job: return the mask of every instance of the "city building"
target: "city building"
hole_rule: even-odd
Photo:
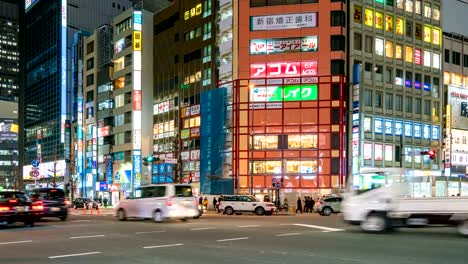
[[[442,83],[442,42],[441,15],[442,1],[436,0],[386,0],[364,1],[348,1],[350,5],[348,55],[349,99],[348,132],[348,176],[354,188],[369,188],[392,181],[386,174],[401,175],[414,182],[413,191],[415,196],[429,196],[442,195],[445,178],[441,177],[443,169],[442,158],[443,98]],[[434,158],[424,153],[433,153]]]
[[[468,179],[466,176],[468,173],[468,149],[467,145],[468,135],[468,37],[454,33],[449,33],[443,32],[443,45],[444,51],[443,55],[444,85],[445,104],[443,113],[445,113],[444,154],[442,157],[445,167],[444,175],[446,178],[446,195],[468,195]]]
[[[36,183],[42,186],[63,186],[64,181],[68,181],[71,156],[71,129],[73,104],[72,99],[72,47],[75,32],[92,32],[99,26],[110,22],[113,17],[132,6],[131,0],[103,0],[99,1],[89,0],[27,0],[21,5],[20,28],[21,58],[21,70],[24,77],[20,97],[19,121],[20,125],[20,165],[23,178],[27,187]],[[35,167],[31,165],[33,161],[37,161]]]
[[[200,187],[200,155],[201,141],[200,137],[201,115],[201,94],[216,87],[217,80],[216,69],[217,40],[216,35],[216,8],[217,1],[211,0],[203,1],[176,1],[171,5],[155,15],[154,24],[154,64],[159,66],[154,68],[155,93],[154,100],[154,126],[153,130],[154,150],[160,161],[154,164],[152,182],[156,183],[172,181],[191,183],[197,193]],[[174,159],[174,165],[167,164]]]
[[[19,186],[15,176],[19,175],[18,170],[18,109],[19,69],[18,21],[18,4],[13,1],[2,0],[0,3],[0,189],[14,189]]]

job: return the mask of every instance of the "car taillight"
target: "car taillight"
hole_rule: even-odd
[[[19,201],[15,199],[11,199],[13,200],[10,200],[7,202],[12,203],[16,203]]]
[[[168,206],[172,206],[174,204],[173,201],[173,197],[169,197],[166,202],[167,207]]]
[[[9,211],[10,209],[10,207],[0,207],[0,212],[3,211]]]
[[[36,201],[38,202],[34,202],[32,205],[32,210],[44,210],[43,202],[41,201]]]

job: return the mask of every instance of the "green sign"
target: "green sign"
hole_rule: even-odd
[[[190,84],[181,84],[180,87],[182,89],[189,89],[190,88]]]
[[[254,87],[250,89],[250,102],[274,102],[291,101],[295,101],[318,100],[318,84],[311,84],[309,85],[290,85],[282,87],[280,86],[258,87]]]
[[[182,130],[181,131],[180,138],[183,139],[189,138],[190,136],[190,129],[184,129]]]

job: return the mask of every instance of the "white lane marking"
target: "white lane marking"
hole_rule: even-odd
[[[179,243],[178,244],[174,244],[160,245],[150,246],[142,247],[145,249],[159,248],[172,247],[178,246],[182,246],[185,244]]]
[[[214,227],[205,227],[203,228],[195,228],[189,229],[192,231],[206,230],[217,229]]]
[[[33,241],[31,240],[26,240],[22,241],[16,241],[4,242],[0,242],[0,245],[17,244],[22,243],[29,243]]]
[[[138,232],[134,233],[138,235],[139,234],[143,234],[158,233],[162,233],[167,231],[161,230],[159,231],[146,231]]]
[[[329,227],[315,225],[301,224],[294,224],[292,225],[305,227],[318,229],[326,231],[335,232],[340,231],[344,231],[344,229],[333,228]]]
[[[103,237],[106,235],[92,235],[88,236],[80,236],[68,237],[71,239],[75,239],[90,238]]]
[[[89,222],[92,220],[73,220],[70,222]]]
[[[288,236],[299,235],[303,233],[284,233],[286,234],[281,234],[275,235],[279,237],[285,236]]]
[[[61,258],[70,257],[81,256],[88,255],[101,254],[101,252],[87,252],[83,253],[71,254],[66,255],[50,256],[47,258],[52,259]]]
[[[247,237],[242,237],[238,238],[234,238],[226,239],[215,240],[218,242],[234,241],[239,240],[246,240],[250,238]]]
[[[262,225],[242,225],[240,226],[236,226],[239,228],[245,228],[254,227],[258,227]]]

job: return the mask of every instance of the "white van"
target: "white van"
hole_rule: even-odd
[[[190,185],[182,184],[164,184],[160,185],[149,185],[143,186],[135,190],[135,194],[129,196],[124,200],[120,201],[115,208],[115,214],[118,219],[122,221],[126,220],[128,218],[139,218],[152,219],[156,222],[161,222],[167,219],[180,219],[185,220],[189,218],[193,218],[199,215],[198,207],[198,203],[192,192],[192,188]]]

